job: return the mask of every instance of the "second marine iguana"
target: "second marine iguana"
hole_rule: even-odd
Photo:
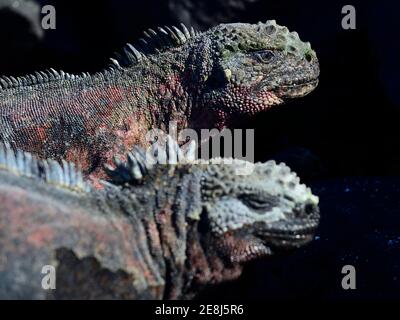
[[[73,75],[51,69],[20,77],[0,77],[0,140],[9,143],[12,147],[36,154],[42,158],[64,159],[80,164],[85,175],[91,174],[95,177],[102,177],[104,163],[110,164],[112,156],[124,156],[134,144],[145,145],[147,131],[157,128],[168,132],[169,122],[176,121],[179,130],[186,128],[221,128],[228,125],[234,119],[256,114],[288,99],[304,96],[316,87],[319,74],[319,67],[316,55],[309,43],[302,42],[296,32],[289,32],[287,28],[278,25],[272,20],[265,23],[251,24],[240,23],[219,25],[205,32],[200,33],[186,28],[160,28],[156,31],[150,29],[135,47],[128,43],[121,54],[117,54],[109,67],[95,74]]]
[[[293,248],[299,247],[311,241],[319,220],[318,198],[305,186],[287,166],[273,162],[257,163],[251,175],[235,175],[235,169],[242,166],[245,161],[236,159],[227,164],[225,159],[215,159],[207,162],[193,161],[190,149],[184,154],[177,152],[179,162],[172,158],[170,150],[179,150],[178,146],[170,142],[167,149],[158,150],[157,161],[138,147],[128,154],[127,160],[107,169],[112,183],[104,182],[105,189],[95,190],[72,165],[64,161],[62,165],[53,160],[38,160],[30,154],[13,150],[8,146],[0,145],[0,298],[48,299],[92,299],[96,298],[135,299],[161,299],[190,298],[205,286],[237,278],[245,262]],[[42,287],[44,265],[55,267],[56,289],[46,291]],[[162,158],[167,159],[166,164],[160,164]]]

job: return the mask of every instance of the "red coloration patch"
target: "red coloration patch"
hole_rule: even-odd
[[[46,139],[46,130],[49,129],[44,127],[40,127],[38,128],[37,129],[37,135],[40,141],[44,142]]]
[[[265,90],[258,91],[257,93],[252,92],[252,89],[247,87],[241,86],[236,86],[230,85],[227,89],[227,94],[222,97],[220,102],[226,108],[228,112],[233,113],[240,112],[241,114],[245,114],[254,115],[269,108],[273,105],[282,103],[282,100],[273,93]]]
[[[40,248],[44,246],[49,244],[53,239],[54,237],[54,230],[49,226],[43,226],[38,228],[34,231],[28,235],[27,240],[29,243],[38,248]]]
[[[65,154],[65,159],[67,162],[71,162],[79,164],[80,168],[84,171],[88,171],[91,167],[91,163],[90,159],[89,150],[85,147],[71,147],[73,148],[68,149]]]
[[[106,180],[107,178],[107,177],[104,171],[102,169],[100,172],[96,171],[92,174],[88,176],[88,179],[93,187],[96,189],[103,189],[104,187],[102,183],[101,184],[101,180]]]
[[[146,295],[153,298],[162,298],[163,284],[147,265],[153,261],[146,261],[141,254],[141,249],[140,241],[145,241],[146,234],[139,235],[135,234],[130,221],[124,217],[117,216],[97,215],[77,206],[72,207],[52,198],[44,192],[35,193],[5,184],[0,189],[0,243],[1,247],[0,258],[0,270],[8,270],[14,266],[15,261],[19,261],[24,268],[25,276],[29,280],[36,271],[40,272],[41,266],[53,262],[54,252],[59,248],[64,248],[75,253],[79,259],[87,257],[95,257],[101,266],[113,272],[119,270],[123,271],[130,275],[140,277],[139,281],[150,286],[143,289],[138,288],[140,298],[141,290],[145,290]],[[131,291],[135,289],[133,282],[127,284]],[[109,289],[119,291],[118,287]],[[72,270],[78,272],[83,270]],[[39,285],[38,290],[42,290]]]

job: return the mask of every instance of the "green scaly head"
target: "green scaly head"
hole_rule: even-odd
[[[289,99],[301,97],[311,92],[318,85],[319,66],[316,54],[311,48],[310,43],[301,41],[296,32],[291,32],[285,27],[278,25],[272,20],[265,23],[251,24],[237,23],[220,25],[198,36],[208,44],[202,49],[212,53],[212,57],[203,89],[198,103],[199,109],[206,108],[217,112],[222,126],[233,117],[247,115],[254,115],[275,105],[280,104]]]

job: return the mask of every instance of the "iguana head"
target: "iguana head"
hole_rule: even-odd
[[[302,42],[296,32],[289,32],[287,28],[278,25],[272,20],[265,23],[251,24],[238,23],[232,24],[221,24],[202,35],[204,39],[210,39],[208,43],[208,49],[212,56],[212,60],[205,84],[200,107],[209,107],[218,111],[220,120],[223,125],[233,116],[253,115],[274,105],[280,104],[288,99],[301,97],[312,91],[318,85],[319,67],[317,58],[309,43]]]
[[[318,197],[314,196],[309,188],[302,184],[297,176],[284,164],[277,164],[273,161],[255,164],[252,173],[248,175],[236,175],[236,168],[242,166],[244,161],[235,160],[230,164],[224,164],[223,158],[215,164],[211,164],[204,169],[201,182],[201,191],[204,210],[203,214],[212,235],[211,240],[220,252],[234,262],[244,262],[260,256],[270,255],[277,251],[301,246],[311,241],[319,220]]]

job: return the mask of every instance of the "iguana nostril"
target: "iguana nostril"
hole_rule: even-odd
[[[305,55],[305,59],[309,62],[311,62],[313,59],[311,52],[306,52]]]
[[[305,205],[304,210],[305,214],[309,216],[310,215],[314,213],[315,211],[315,205],[311,203],[309,203]]]

